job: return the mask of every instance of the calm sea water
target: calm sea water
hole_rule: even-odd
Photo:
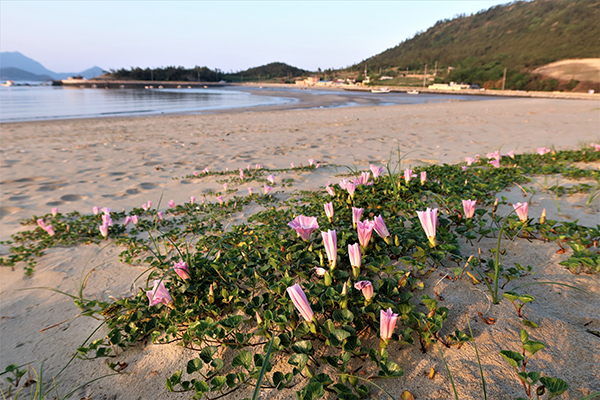
[[[0,122],[10,122],[55,119],[76,118],[173,113],[197,112],[235,108],[285,104],[296,101],[295,99],[280,97],[258,96],[247,92],[225,89],[205,89],[201,88],[183,89],[89,89],[43,86],[14,86],[12,87],[0,87]]]
[[[243,88],[220,88],[162,89],[90,89],[44,86],[14,86],[12,87],[0,87],[0,122],[11,122],[79,118],[137,115],[154,115],[164,113],[182,113],[209,112],[215,110],[299,103],[292,93],[300,91],[295,88],[282,88],[275,91],[270,90],[268,96],[256,95]],[[368,103],[374,105],[414,104],[435,102],[484,100],[486,97],[458,95],[437,95],[427,94],[411,95],[396,93],[382,94],[321,90],[303,90],[315,96],[336,94],[341,100],[328,107],[350,107]]]

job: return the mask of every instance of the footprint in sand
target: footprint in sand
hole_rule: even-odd
[[[87,196],[82,196],[73,194],[69,194],[61,197],[60,199],[65,202],[71,202],[76,201],[83,200],[87,198]]]
[[[150,190],[155,188],[159,186],[158,185],[154,183],[148,182],[147,182],[140,183],[140,187],[145,190]]]
[[[2,218],[8,215],[14,214],[24,210],[23,208],[17,207],[8,206],[6,207],[0,207],[0,218]]]

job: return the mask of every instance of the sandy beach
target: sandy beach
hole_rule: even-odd
[[[197,180],[182,177],[207,168],[211,171],[237,170],[256,163],[272,169],[306,165],[311,158],[323,165],[313,172],[287,172],[280,175],[295,180],[285,191],[319,189],[349,167],[368,168],[369,164],[383,165],[399,148],[406,166],[463,162],[465,156],[495,151],[529,153],[542,146],[573,150],[600,140],[600,102],[588,100],[510,99],[385,106],[368,105],[340,108],[317,108],[338,104],[335,92],[318,100],[305,98],[300,109],[285,106],[223,111],[214,114],[67,120],[1,124],[0,240],[8,240],[12,234],[27,229],[19,224],[20,219],[47,213],[55,206],[63,213],[77,210],[88,215],[94,206],[130,211],[149,200],[182,203],[221,188],[215,177]],[[87,270],[97,268],[85,287],[88,297],[128,296],[132,283],[143,268],[119,263],[117,246],[82,246],[52,249],[40,258],[32,278],[24,276],[22,267],[0,269],[0,372],[9,364],[44,363],[44,377],[48,379],[59,371],[100,322],[89,318],[74,318],[79,311],[68,297],[46,290],[21,290],[46,286],[73,293]],[[600,283],[597,275],[574,275],[558,264],[569,254],[556,254],[555,244],[519,242],[512,247],[506,260],[536,267],[536,279],[559,280],[591,292],[596,298],[564,289],[539,285],[528,291],[537,299],[528,309],[528,318],[541,323],[535,335],[549,346],[533,365],[568,382],[571,388],[562,398],[575,400],[600,389],[600,339],[585,330],[600,330]],[[174,399],[190,398],[190,393],[167,393],[164,380],[196,354],[175,345],[155,345],[145,341],[120,353],[118,361],[128,363],[125,374],[102,379],[77,392],[76,398],[99,400]],[[497,351],[518,346],[520,327],[511,304],[505,301],[491,310],[498,323],[486,326],[481,320],[471,321],[489,383],[489,399],[516,399],[523,389]],[[422,354],[417,345],[394,355],[405,372],[403,377],[382,383],[398,399],[403,390],[410,390],[417,399],[449,399],[452,395],[448,377],[437,352]],[[434,274],[428,280],[424,294],[443,293],[451,313],[446,330],[465,329],[465,311],[472,315],[489,310],[488,299],[467,280],[451,283]],[[479,399],[477,366],[472,346],[445,352],[461,399]],[[533,215],[548,207],[549,216],[590,226],[599,223],[599,201],[585,208],[585,195],[566,197],[559,217],[550,197],[538,196],[530,210]],[[62,376],[68,388],[111,372],[102,360],[76,360]],[[295,399],[293,390],[260,394],[262,399]],[[258,207],[250,207],[226,223],[233,224],[243,221]],[[502,193],[514,201],[523,201],[518,190]],[[227,399],[242,399],[252,394],[241,390]],[[249,184],[238,187],[236,196],[246,195]],[[437,373],[433,380],[424,375],[433,366]],[[477,246],[493,248],[493,239]],[[464,242],[465,252],[477,250]],[[3,256],[9,248],[0,245]],[[287,192],[276,195],[286,199]]]

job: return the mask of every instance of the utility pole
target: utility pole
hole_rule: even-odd
[[[505,68],[504,71],[503,77],[502,90],[505,90],[505,86],[506,78],[507,68]]]
[[[153,81],[153,71],[151,68],[151,81]]]
[[[423,88],[425,88],[426,84],[427,68],[427,64],[426,62],[424,70],[423,83]]]

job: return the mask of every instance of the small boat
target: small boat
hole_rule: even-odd
[[[10,80],[5,81],[7,82],[1,84],[1,86],[3,86],[8,87],[13,86],[15,85],[14,81]]]
[[[415,94],[419,94],[419,92],[415,90],[410,90],[412,91],[407,91],[407,94],[413,94],[413,95]]]
[[[372,89],[371,92],[374,93],[389,93],[390,91],[391,90],[387,87],[383,87],[379,89]]]

